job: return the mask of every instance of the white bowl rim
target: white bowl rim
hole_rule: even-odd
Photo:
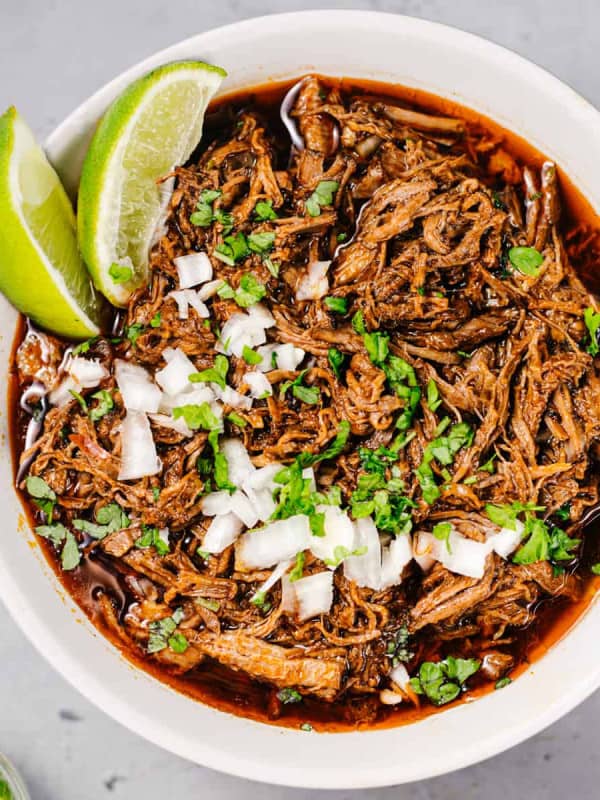
[[[206,741],[199,751],[197,742],[191,750],[184,736],[179,736],[153,716],[127,706],[112,687],[107,685],[71,651],[59,633],[52,630],[33,606],[26,591],[11,573],[0,546],[0,596],[15,621],[38,650],[58,672],[89,700],[126,727],[157,745],[189,760],[239,777],[281,785],[319,789],[353,789],[385,786],[424,779],[459,769],[493,756],[537,733],[564,715],[600,686],[600,660],[589,668],[584,680],[577,684],[568,681],[564,692],[551,699],[544,711],[511,727],[493,732],[484,740],[466,743],[461,753],[438,751],[433,764],[412,768],[391,763],[387,769],[377,768],[377,772],[356,765],[351,768],[313,771],[309,766],[299,764],[297,770],[281,767],[266,757],[260,764],[239,752],[232,763],[230,754]],[[373,11],[321,10],[268,15],[249,19],[216,28],[188,38],[157,52],[126,70],[89,97],[62,122],[46,140],[46,147],[50,155],[73,133],[83,111],[93,106],[104,107],[106,98],[157,63],[174,59],[183,44],[197,43],[199,50],[223,36],[242,35],[257,25],[269,25],[273,20],[291,27],[309,16],[327,23],[343,24],[350,20],[367,25],[377,19],[386,18],[389,25],[402,24],[406,31],[452,41],[463,48],[484,52],[490,59],[502,61],[505,68],[516,71],[527,81],[550,92],[559,103],[565,103],[580,123],[599,126],[600,113],[575,91],[545,70],[508,49],[477,36],[446,25],[406,16]],[[281,734],[307,735],[281,728]],[[360,732],[365,739],[365,748],[371,732]],[[354,734],[323,734],[331,738]]]

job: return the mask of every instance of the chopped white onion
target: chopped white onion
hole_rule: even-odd
[[[223,440],[220,445],[221,449],[227,461],[229,481],[236,487],[240,487],[246,479],[254,473],[255,469],[251,461],[247,451],[241,439],[229,438]]]
[[[272,496],[272,491],[266,489],[258,490],[254,490],[250,488],[245,488],[245,493],[254,508],[259,519],[264,522],[270,518],[275,510],[276,506]]]
[[[121,463],[118,480],[131,480],[157,474],[161,468],[161,462],[157,455],[156,449],[148,419],[144,413],[137,411],[128,411],[121,425]]]
[[[192,436],[194,432],[187,425],[183,417],[175,419],[171,416],[159,413],[150,413],[149,416],[152,422],[161,427],[173,430],[181,434],[188,437]]]
[[[325,535],[321,537],[312,535],[308,546],[315,557],[325,561],[330,561],[329,569],[335,569],[336,553],[336,548],[344,548],[349,554],[354,549],[355,533],[355,528],[347,513],[336,506],[319,506],[317,510],[324,513],[324,527]]]
[[[253,324],[257,324],[265,329],[273,327],[276,323],[274,318],[268,309],[260,302],[249,307],[248,313]]]
[[[329,611],[333,602],[333,573],[328,570],[290,582],[288,575],[282,578],[282,608],[296,615],[301,622],[305,620]]]
[[[154,413],[158,411],[161,401],[161,391],[153,382],[149,373],[143,367],[121,359],[117,359],[114,364],[116,381],[123,400],[123,404],[127,410],[140,411]]]
[[[329,290],[329,284],[327,274],[331,261],[317,261],[309,264],[305,275],[301,278],[296,291],[296,300],[300,301],[307,300],[316,300],[326,295]]]
[[[255,508],[247,496],[242,491],[236,491],[231,497],[230,504],[231,510],[244,524],[248,528],[253,528],[258,521],[259,517]]]
[[[416,534],[413,544],[413,558],[424,572],[428,572],[433,566],[435,562],[434,552],[436,551],[436,540],[430,532],[426,531],[421,531]]]
[[[167,395],[175,395],[185,390],[190,387],[189,380],[189,375],[197,371],[194,365],[188,358],[183,351],[178,348],[175,350],[168,348],[162,353],[167,363],[166,367],[156,372],[155,377],[156,381]]]
[[[251,599],[250,603],[259,597],[264,595],[282,578],[293,563],[293,559],[288,559],[278,564],[273,570],[270,575],[263,584],[261,584]]]
[[[67,367],[68,374],[79,384],[84,388],[95,388],[104,379],[109,375],[108,370],[97,360],[78,357],[71,357],[68,362]]]
[[[83,388],[83,386],[76,381],[70,376],[66,376],[61,382],[49,395],[49,401],[51,405],[58,407],[62,407],[75,400],[72,392],[80,393]]]
[[[195,309],[200,318],[208,318],[210,313],[207,307],[198,296],[198,293],[191,289],[184,289],[170,292],[168,296],[173,298],[177,304],[178,308],[178,317],[183,320],[187,319],[189,315],[188,310],[190,306]]]
[[[505,559],[517,549],[521,542],[524,529],[524,524],[519,520],[515,520],[516,530],[512,530],[507,528],[503,528],[497,533],[488,536],[486,543],[490,549],[494,550],[498,555]]]
[[[259,345],[264,344],[266,340],[265,327],[264,321],[257,317],[252,317],[248,314],[234,313],[224,324],[215,349],[219,352],[229,355],[233,354],[238,357],[242,357],[244,346],[253,349]]]
[[[268,568],[279,562],[292,557],[297,553],[306,549],[311,538],[308,517],[304,515],[296,515],[285,519],[269,523],[264,528],[247,532],[240,537],[236,546],[236,566],[241,569]]]
[[[366,548],[365,554],[347,557],[344,563],[344,573],[346,578],[355,582],[358,586],[378,589],[381,581],[381,549],[378,531],[371,517],[366,517],[358,520],[354,523],[355,535],[352,551],[359,549]]]
[[[252,399],[249,397],[240,393],[227,384],[223,390],[216,384],[211,384],[212,389],[218,398],[225,404],[237,409],[250,410],[252,407]]]
[[[420,532],[414,551],[415,558],[418,562],[425,555],[430,557],[440,562],[451,572],[479,579],[484,573],[486,560],[491,549],[487,542],[483,543],[472,540],[462,535],[452,528],[447,540],[439,540],[429,533]]]
[[[180,289],[186,289],[211,280],[213,273],[212,264],[206,252],[199,252],[175,258],[173,262],[176,266],[179,278],[179,285]]]
[[[391,681],[403,691],[408,687],[410,681],[410,677],[406,668],[403,663],[400,663],[391,670],[389,676]]]
[[[197,295],[200,301],[205,301],[210,298],[214,296],[224,283],[224,281],[220,279],[217,279],[203,284],[197,292]]]
[[[244,490],[250,489],[257,490],[262,490],[266,489],[272,491],[276,486],[274,479],[277,474],[283,469],[283,465],[277,462],[274,462],[257,469],[244,481],[243,486]]]
[[[252,371],[245,374],[242,381],[249,387],[251,396],[256,399],[257,399],[272,395],[272,387],[269,381],[262,372]]]
[[[202,543],[202,549],[210,553],[220,553],[236,541],[242,529],[243,525],[242,521],[233,513],[227,513],[214,518],[207,530]]]
[[[262,361],[257,365],[260,372],[268,372],[274,369],[279,369],[287,371],[292,371],[296,369],[306,355],[304,350],[288,343],[282,344],[267,344],[258,348],[257,352],[262,357]]]
[[[379,588],[384,589],[401,583],[403,570],[410,562],[413,558],[413,553],[411,537],[407,534],[401,534],[393,539],[387,547],[383,549],[382,560],[381,578]]]

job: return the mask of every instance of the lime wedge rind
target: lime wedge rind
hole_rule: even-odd
[[[78,199],[78,233],[80,248],[95,285],[114,305],[124,306],[133,291],[147,280],[147,259],[153,236],[171,196],[167,186],[158,187],[157,181],[188,159],[200,140],[205,110],[226,74],[221,68],[196,61],[181,61],[161,66],[131,84],[112,104],[100,122],[84,161]],[[115,283],[109,275],[110,265],[115,262],[133,268],[132,280],[121,284]]]
[[[95,292],[77,249],[75,219],[71,205],[59,179],[30,130],[13,107],[0,117],[0,289],[14,306],[43,328],[70,338],[86,338],[100,332],[102,317],[102,304]]]

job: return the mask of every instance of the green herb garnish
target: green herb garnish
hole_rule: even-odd
[[[328,296],[324,298],[324,303],[329,310],[336,313],[342,314],[346,314],[348,309],[348,302],[346,297]]]
[[[133,276],[133,270],[129,267],[113,262],[108,271],[110,276],[115,284],[122,284],[131,280]]]
[[[254,211],[255,218],[259,221],[267,221],[277,219],[278,215],[273,208],[271,199],[264,201],[259,201],[256,205]]]
[[[339,182],[332,180],[325,180],[319,182],[315,190],[305,202],[305,207],[308,214],[313,217],[319,216],[321,212],[321,207],[325,206],[332,205],[334,195],[339,186]]]
[[[169,544],[162,539],[158,528],[146,525],[142,525],[142,535],[136,539],[135,544],[136,548],[142,549],[150,547],[154,547],[158,555],[164,556],[170,552]]]
[[[539,269],[544,260],[542,254],[533,247],[511,247],[508,252],[508,256],[511,263],[517,270],[523,274],[534,277],[538,275]]]
[[[411,679],[410,684],[415,693],[426,696],[435,706],[440,706],[455,700],[461,692],[467,679],[477,672],[481,665],[480,660],[456,658],[450,656],[439,662],[423,662],[419,669],[418,676]]]
[[[98,401],[96,405],[89,410],[90,419],[94,422],[99,420],[113,409],[114,403],[111,393],[107,390],[100,390],[91,395],[92,398]]]
[[[584,321],[589,333],[590,338],[590,342],[587,347],[587,351],[593,356],[595,356],[600,352],[600,348],[598,344],[597,335],[600,324],[600,313],[595,312],[592,307],[587,307],[584,312]]]

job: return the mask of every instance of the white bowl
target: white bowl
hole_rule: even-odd
[[[134,668],[97,632],[62,589],[34,541],[12,487],[6,409],[1,420],[4,447],[0,483],[4,523],[0,547],[0,592],[12,615],[39,650],[83,694],[123,724],[162,747],[198,763],[244,777],[295,786],[326,788],[357,788],[396,784],[429,777],[482,760],[524,740],[566,713],[600,684],[600,608],[595,602],[571,631],[512,685],[469,704],[462,704],[409,726],[373,731],[323,735],[269,726],[223,713],[180,695],[142,671]],[[549,74],[511,52],[469,34],[421,20],[373,12],[323,11],[257,18],[201,34],[161,52],[127,71],[80,106],[48,139],[48,151],[71,190],[76,186],[82,154],[96,120],[119,91],[151,67],[173,59],[200,58],[224,66],[229,72],[223,91],[310,72],[382,80],[426,89],[480,111],[526,138],[563,167],[596,208],[600,209],[600,115],[586,101]],[[4,302],[0,306],[0,365],[6,381],[16,315]]]

